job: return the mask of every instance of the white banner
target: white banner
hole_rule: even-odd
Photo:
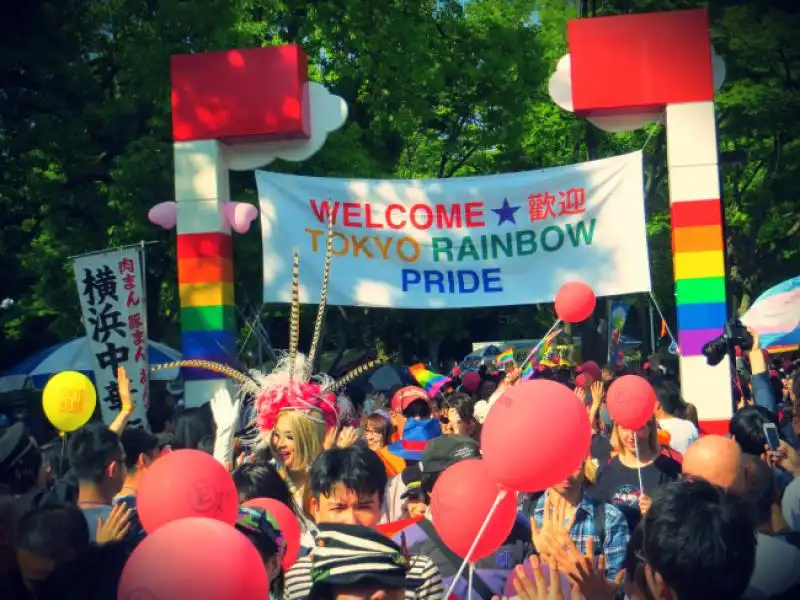
[[[290,302],[293,247],[300,247],[301,302],[318,302],[329,212],[334,214],[333,265],[328,297],[330,304],[403,308],[464,308],[552,302],[559,287],[566,281],[580,280],[591,286],[599,297],[651,290],[644,212],[642,152],[565,167],[501,175],[433,180],[364,180],[303,177],[259,171],[256,175],[260,200],[264,255],[264,302]]]
[[[141,248],[131,247],[123,249],[79,257],[74,260],[75,274],[85,327],[94,363],[95,382],[104,422],[111,423],[120,411],[120,400],[117,385],[117,367],[124,366],[131,381],[131,392],[137,408],[130,421],[131,425],[147,426],[146,415],[148,396],[149,373],[144,261]]]

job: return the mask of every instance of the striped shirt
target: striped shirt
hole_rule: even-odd
[[[415,590],[405,590],[405,600],[440,600],[445,592],[440,572],[434,563],[427,556],[413,555],[408,558],[410,566],[408,573],[408,578],[424,580],[424,584]],[[285,600],[302,600],[308,597],[312,587],[311,570],[311,558],[307,556],[297,560],[287,573],[285,579]]]

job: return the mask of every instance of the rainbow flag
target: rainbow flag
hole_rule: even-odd
[[[427,394],[432,398],[437,395],[444,386],[451,382],[451,378],[431,371],[426,368],[424,364],[420,363],[407,368],[411,374],[421,386],[423,386]]]
[[[550,352],[557,336],[562,332],[562,328],[557,328],[539,342],[539,344],[532,350],[527,359],[521,375],[522,380],[529,379],[533,374],[535,368]]]
[[[514,353],[512,348],[508,348],[501,352],[496,358],[496,363],[498,366],[508,364],[514,362]]]
[[[519,379],[526,380],[533,376],[535,369],[534,365],[530,362],[528,362],[523,369]]]

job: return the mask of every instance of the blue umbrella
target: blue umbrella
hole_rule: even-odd
[[[61,371],[79,371],[93,379],[93,362],[89,344],[86,336],[53,345],[30,356],[8,370],[0,373],[0,393],[24,389],[31,385],[37,389],[42,389],[51,376]],[[167,363],[181,359],[181,353],[159,342],[151,341],[148,344],[148,357],[151,365]],[[151,378],[158,380],[171,380],[179,377],[179,368],[152,373]]]

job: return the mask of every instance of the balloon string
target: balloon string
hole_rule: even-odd
[[[65,432],[59,432],[62,440],[60,456],[59,463],[59,472],[60,474],[64,472],[63,466],[65,454],[66,444],[67,443],[66,436]]]
[[[473,579],[474,571],[474,564],[470,563],[468,567],[468,583],[467,600],[472,600]]]
[[[635,431],[633,437],[634,441],[635,451],[637,462],[637,471],[640,490],[640,494],[644,494],[645,492],[642,479],[641,466],[641,461],[639,455],[638,443]]]
[[[506,494],[506,490],[500,489],[494,503],[488,512],[486,517],[463,561],[453,579],[448,590],[442,598],[450,598],[456,585],[463,573],[465,568],[470,562],[471,557],[475,551],[479,542],[489,523],[495,511]]]
[[[519,367],[521,371],[532,358],[536,353],[540,347],[548,338],[553,331],[561,324],[561,320],[557,319],[553,325],[541,339],[537,343],[520,366]]]

